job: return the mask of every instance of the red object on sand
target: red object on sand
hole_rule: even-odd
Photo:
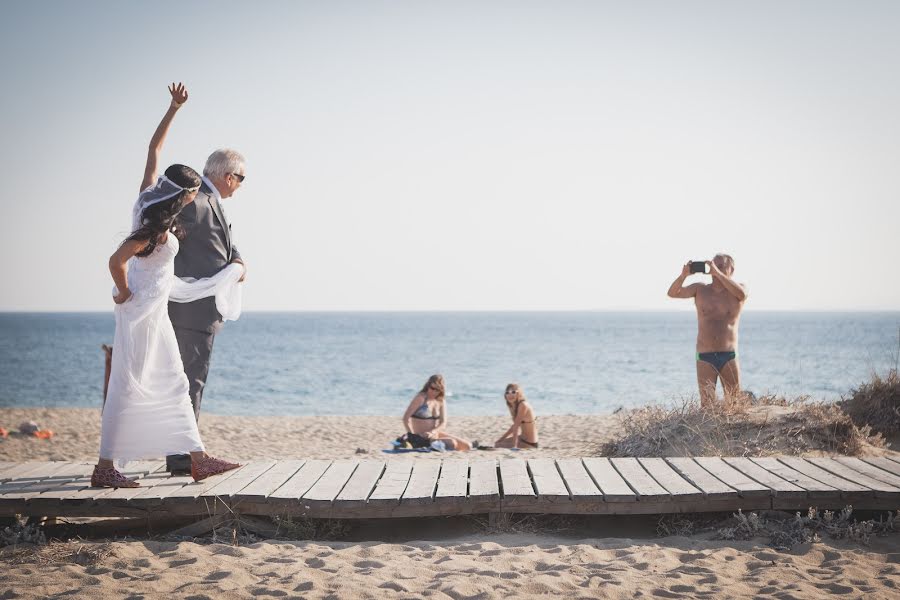
[[[0,438],[4,438],[8,437],[8,430],[7,430],[4,428],[0,427]]]
[[[42,429],[34,432],[34,436],[40,439],[51,439],[54,435],[54,431],[47,429]]]

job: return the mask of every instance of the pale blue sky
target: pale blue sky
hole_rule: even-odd
[[[192,97],[175,121],[161,160],[201,167],[210,150],[227,144],[248,158],[247,183],[225,206],[249,270],[244,302],[247,310],[690,309],[690,303],[666,299],[665,291],[685,260],[728,250],[737,260],[736,278],[748,284],[752,309],[900,309],[900,201],[900,3],[892,2],[222,2],[6,2],[0,29],[2,143],[0,147],[0,251],[7,260],[0,310],[110,310],[107,258],[126,233],[150,135],[167,105],[166,83],[184,80]]]

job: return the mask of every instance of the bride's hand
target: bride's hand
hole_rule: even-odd
[[[179,82],[178,84],[172,83],[168,88],[172,98],[172,106],[179,107],[187,101],[188,97],[188,92],[184,85]]]
[[[123,289],[125,290],[120,291],[117,295],[112,298],[116,304],[122,304],[128,300],[132,296],[132,292],[127,288]]]

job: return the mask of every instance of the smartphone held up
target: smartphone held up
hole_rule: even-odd
[[[706,261],[690,261],[690,274],[709,274]]]

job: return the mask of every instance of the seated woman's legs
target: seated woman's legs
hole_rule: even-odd
[[[440,432],[437,439],[444,442],[448,449],[463,451],[471,450],[472,446],[470,442],[466,440],[444,432]]]

